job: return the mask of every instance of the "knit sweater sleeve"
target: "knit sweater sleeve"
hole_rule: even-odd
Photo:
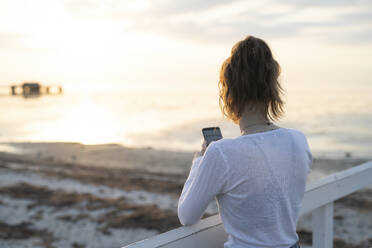
[[[178,204],[178,216],[182,225],[190,225],[195,223],[200,219],[208,205],[218,193],[223,192],[225,186],[227,169],[226,166],[226,162],[219,148],[215,143],[211,143],[208,147],[204,155],[204,156],[194,159],[188,178],[185,183]]]

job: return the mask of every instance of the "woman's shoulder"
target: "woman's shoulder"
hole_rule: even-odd
[[[292,135],[292,137],[305,141],[306,141],[307,144],[307,139],[305,134],[301,131],[297,129],[287,128],[281,128],[284,130],[288,133]]]
[[[264,138],[267,139],[280,137],[278,138],[291,138],[303,140],[307,140],[305,134],[301,131],[297,129],[282,127],[280,127],[280,128],[268,131],[250,134],[239,136],[232,138],[224,138],[213,142],[215,146],[223,150],[225,150],[229,148],[230,147],[236,147],[237,145],[241,145],[242,143],[246,144],[250,144],[254,145],[256,140],[259,140]]]
[[[215,141],[214,141],[210,144],[217,148],[218,149],[223,149],[225,147],[231,146],[235,144],[237,138],[222,138],[222,139]]]
[[[297,129],[291,128],[286,128],[282,127],[281,129],[282,129],[287,132],[302,136],[305,136],[305,134],[301,131]]]

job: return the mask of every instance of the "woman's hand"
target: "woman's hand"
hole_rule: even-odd
[[[194,158],[201,156],[203,156],[207,147],[205,139],[204,142],[203,142],[201,147],[201,151],[195,153]]]

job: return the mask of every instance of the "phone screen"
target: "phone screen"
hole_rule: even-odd
[[[219,127],[209,127],[207,128],[203,128],[202,131],[207,146],[213,141],[218,141],[216,140],[222,139],[222,135],[221,131]]]

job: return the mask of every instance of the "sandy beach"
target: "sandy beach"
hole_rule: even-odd
[[[193,153],[158,150],[151,148],[131,148],[115,144],[99,145],[84,145],[77,143],[1,143],[0,152],[0,247],[119,247],[180,226],[176,212],[178,198],[188,174]],[[372,189],[368,188],[357,192],[336,202],[334,223],[335,227],[335,247],[372,247]],[[312,172],[309,176],[309,182],[321,177],[366,162],[368,158],[345,157],[340,159],[315,158]],[[311,216],[303,216],[298,223],[298,231],[303,245],[311,245]],[[211,203],[205,216],[211,215],[217,212],[216,203]]]

